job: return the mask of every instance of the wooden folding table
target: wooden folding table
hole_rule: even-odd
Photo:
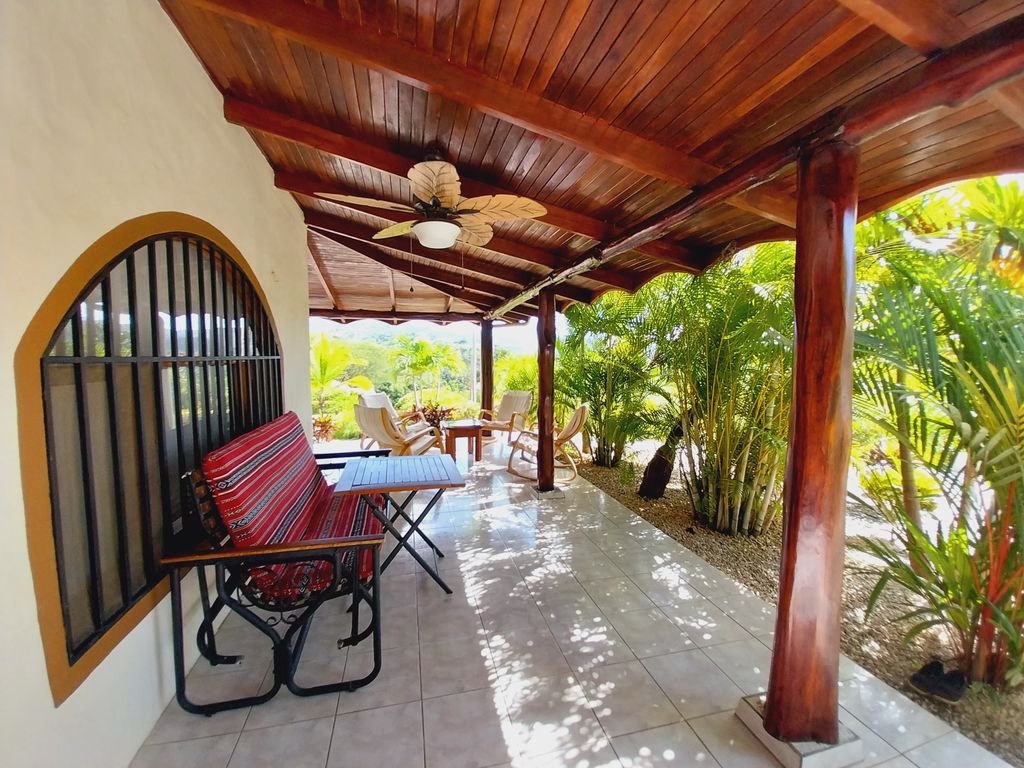
[[[444,553],[418,528],[448,488],[464,487],[466,483],[450,456],[443,455],[365,458],[348,461],[335,487],[335,493],[361,495],[387,531],[394,535],[399,545],[385,558],[380,570],[384,572],[403,547],[449,595],[452,591],[436,571],[415,549],[410,539],[415,533],[441,558]],[[423,489],[436,491],[418,516],[414,518],[407,512],[416,494]],[[410,527],[403,533],[397,529],[396,524],[401,517]],[[409,493],[400,504],[391,496],[397,493]],[[384,496],[383,506],[377,503],[377,496]],[[387,511],[389,504],[395,512],[389,516]]]

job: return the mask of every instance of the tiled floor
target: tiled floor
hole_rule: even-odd
[[[774,609],[582,479],[566,487],[564,499],[537,500],[527,485],[502,471],[507,448],[491,445],[482,463],[467,468],[468,488],[448,494],[423,527],[446,553],[438,567],[455,592],[448,597],[403,554],[383,577],[384,667],[376,682],[356,692],[299,699],[284,691],[266,705],[205,718],[186,714],[172,701],[131,765],[170,768],[346,767],[573,766],[580,768],[690,766],[734,768],[777,765],[732,713],[739,697],[765,688],[770,662]],[[841,666],[841,718],[864,741],[865,765],[892,768],[984,768],[1006,765],[846,659]],[[268,682],[269,648],[248,626],[231,615],[218,632],[222,651],[247,654],[241,666],[213,668],[201,661],[189,674],[190,689],[196,699],[255,691]],[[370,661],[368,649],[335,650],[335,639],[347,632],[343,605],[316,618],[300,672],[302,682],[360,676]]]

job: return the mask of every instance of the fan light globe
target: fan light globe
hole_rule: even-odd
[[[460,227],[453,222],[441,220],[428,220],[414,224],[412,229],[419,243],[425,247],[435,249],[445,249],[453,246],[460,232]]]

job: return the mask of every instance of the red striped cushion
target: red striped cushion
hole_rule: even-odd
[[[303,540],[351,537],[380,537],[383,527],[360,497],[335,495],[318,467],[299,419],[292,411],[209,453],[203,460],[203,471],[231,540],[237,548]],[[253,582],[264,595],[277,601],[292,602],[330,586],[333,564],[322,559],[257,567],[249,571]],[[359,574],[362,579],[368,578],[372,570],[372,556],[369,548],[360,550]],[[355,549],[344,553],[343,564],[346,573],[351,567]],[[375,502],[380,505],[384,502],[380,496]]]
[[[332,492],[318,467],[302,426],[296,414],[289,412],[211,452],[203,459],[203,470],[232,541],[238,547],[262,545],[299,540],[304,536],[315,510],[329,504]]]
[[[361,496],[354,495],[332,495],[327,504],[316,512],[303,536],[307,540],[355,537],[382,537],[383,527]],[[292,602],[313,592],[329,588],[332,576],[333,563],[321,560],[275,565],[252,571],[252,579],[263,593],[279,601]],[[370,578],[372,571],[372,551],[368,547],[359,549],[359,577],[363,580]],[[346,578],[351,569],[356,550],[348,549],[342,555],[342,579]],[[381,507],[384,498],[378,497],[374,501]]]

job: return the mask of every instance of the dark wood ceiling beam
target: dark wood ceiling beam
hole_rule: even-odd
[[[1024,14],[978,34],[888,81],[760,151],[660,213],[632,227],[613,241],[597,245],[581,256],[576,264],[552,272],[488,314],[487,319],[492,319],[539,293],[640,245],[662,236],[698,213],[734,195],[770,180],[807,150],[824,142],[840,138],[852,144],[864,141],[880,132],[938,107],[955,107],[1021,74],[1024,70]]]
[[[955,45],[970,36],[971,30],[962,20],[949,10],[944,0],[838,0],[843,6],[897,40],[926,56]],[[1019,126],[1024,127],[1024,88],[1020,84],[1011,83],[989,93],[985,98]]]
[[[356,29],[337,14],[308,5],[268,0],[186,0],[194,6],[264,29],[306,47],[379,71],[383,71],[415,87],[468,106],[535,133],[567,143],[641,173],[690,188],[715,178],[723,170],[691,155],[624,130],[603,119],[573,110],[545,97],[502,82],[483,73],[430,54],[400,38],[379,33],[366,26]],[[795,202],[764,190],[744,201],[747,206],[764,206],[762,213],[775,222],[794,223]]]
[[[340,321],[352,321],[368,319],[403,322],[415,320],[423,320],[433,322],[455,322],[464,321],[479,323],[483,316],[483,314],[450,312],[444,313],[416,312],[382,312],[367,310],[330,310],[310,309],[310,316]]]
[[[473,291],[506,300],[516,295],[517,289],[450,270],[443,269],[420,263],[415,263],[387,252],[381,248],[318,226],[314,224],[310,224],[318,234],[344,246],[355,253],[370,259],[388,268],[402,273],[415,280],[421,276],[457,287],[463,287]]]
[[[485,278],[489,277],[511,283],[513,288],[519,288],[538,278],[537,274],[521,270],[455,251],[422,249],[416,252],[410,251],[406,240],[402,238],[393,238],[386,241],[374,241],[376,229],[314,210],[302,209],[307,225],[330,231],[372,246],[381,246],[444,265],[450,268],[472,272]],[[562,284],[556,292],[560,295],[575,301],[589,302],[592,298],[592,292],[582,287]]]
[[[421,276],[412,278],[448,296],[449,300],[456,299],[475,307],[484,312],[490,311],[500,302],[487,295]],[[528,313],[534,311],[535,305],[525,303],[505,316],[520,320],[528,320],[532,315]]]
[[[317,193],[330,192],[340,194],[359,194],[342,184],[320,182],[311,176],[279,171],[275,173],[275,186],[283,190],[308,197],[337,206],[393,222],[402,222],[408,220],[412,214],[340,202],[319,197]],[[527,245],[496,235],[481,249],[550,269],[565,265],[570,260],[546,250]],[[634,282],[629,275],[607,268],[599,268],[587,273],[586,278],[616,288],[628,291],[634,290]]]
[[[313,226],[331,231],[371,245],[390,248],[455,269],[462,269],[486,277],[494,278],[510,283],[516,288],[536,278],[538,274],[483,260],[476,257],[451,250],[439,250],[429,251],[425,248],[414,252],[409,249],[407,238],[391,238],[384,240],[374,240],[373,236],[377,230],[347,219],[304,208],[302,210],[307,225]]]
[[[399,154],[378,142],[352,136],[338,129],[328,129],[281,112],[226,95],[224,101],[225,118],[231,123],[287,141],[309,147],[404,179],[409,168],[423,158]],[[548,212],[538,221],[600,241],[614,237],[619,230],[598,219],[540,200]],[[280,187],[312,196],[319,192],[335,192],[339,194],[353,194],[352,190],[337,182],[296,174],[283,174],[283,182],[296,188]],[[644,255],[668,263],[683,263],[687,257],[687,250],[666,242],[652,242],[639,249]],[[463,193],[469,196],[516,194],[511,190],[496,186],[467,175],[460,169]],[[310,181],[320,184],[318,188],[310,187]]]
[[[328,273],[321,259],[312,248],[309,248],[311,263],[318,280],[325,292],[333,307],[337,308],[339,305],[338,297],[328,279]]]

